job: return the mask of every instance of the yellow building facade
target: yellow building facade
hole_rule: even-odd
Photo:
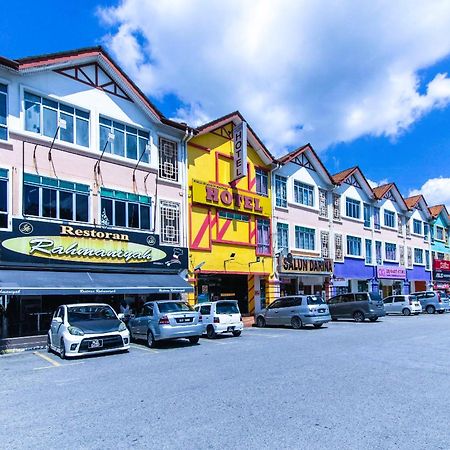
[[[223,299],[237,299],[242,315],[252,315],[273,300],[274,289],[272,229],[271,173],[274,159],[253,131],[248,127],[240,113],[236,112],[198,128],[198,134],[188,142],[188,184],[189,244],[190,248],[189,265],[190,282],[195,290],[189,299],[191,303]],[[242,128],[246,134],[246,153],[239,142]]]

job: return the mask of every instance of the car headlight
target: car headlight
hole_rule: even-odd
[[[121,332],[126,331],[127,329],[126,325],[124,324],[126,323],[121,322],[119,326],[119,327],[118,331]]]
[[[73,335],[79,336],[83,336],[84,334],[84,333],[80,328],[72,326],[69,326],[68,329],[69,333]]]

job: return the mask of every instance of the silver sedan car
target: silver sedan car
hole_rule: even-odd
[[[203,325],[200,314],[196,311],[188,304],[182,301],[165,300],[146,302],[141,311],[135,316],[130,319],[128,323],[131,338],[138,340],[145,340],[149,347],[154,347],[157,341],[186,338],[193,344],[198,343],[203,331]]]

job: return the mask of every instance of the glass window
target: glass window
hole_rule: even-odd
[[[276,202],[276,206],[281,207],[287,207],[287,181],[286,177],[278,176],[280,175],[275,175],[275,186]]]
[[[205,305],[200,307],[200,314],[205,315],[209,315],[211,310],[211,306],[209,305]]]
[[[384,225],[387,227],[394,228],[395,226],[395,212],[394,212],[386,210],[384,212]]]
[[[0,140],[7,140],[7,103],[7,86],[0,83]]]
[[[423,250],[421,249],[415,248],[414,251],[414,263],[419,264],[423,264]]]
[[[371,227],[371,206],[367,204],[364,204],[364,226],[367,227]]]
[[[294,194],[295,202],[301,204],[308,206],[314,206],[314,187],[310,185],[305,184],[295,180],[294,183]]]
[[[57,191],[53,189],[42,188],[42,217],[55,218],[57,217],[57,212],[56,203]]]
[[[180,205],[177,203],[165,201],[161,201],[160,205],[161,223],[161,243],[180,244]]]
[[[366,264],[372,264],[372,240],[368,239],[366,239],[365,242],[365,260]]]
[[[439,226],[436,226],[436,240],[444,241],[444,228]]]
[[[295,242],[296,248],[307,250],[315,250],[315,230],[306,227],[296,226],[295,229]]]
[[[261,195],[267,196],[268,194],[268,175],[266,170],[260,168],[256,168],[255,170],[256,174],[256,192]]]
[[[139,228],[139,205],[135,203],[128,203],[128,227],[133,228]]]
[[[413,232],[416,234],[422,235],[422,221],[415,219],[413,221]]]
[[[0,176],[0,228],[8,228],[8,172],[4,169],[4,174]]]
[[[429,250],[425,250],[425,261],[426,269],[429,270],[430,270],[430,254]]]
[[[351,236],[347,236],[347,254],[353,256],[361,256],[361,238]]]
[[[389,261],[396,261],[397,257],[396,251],[397,247],[396,244],[392,243],[385,243],[385,259]]]
[[[374,227],[376,230],[380,230],[380,208],[378,207],[374,207]]]
[[[256,250],[258,254],[270,255],[271,251],[270,228],[270,221],[266,219],[257,219],[257,248]]]
[[[277,252],[281,252],[284,256],[285,255],[289,252],[289,240],[288,236],[289,232],[289,228],[288,224],[282,223],[277,223]]]
[[[83,111],[51,99],[24,92],[25,116],[25,130],[43,135],[52,138],[56,135],[56,138],[66,142],[73,143],[86,147],[89,147],[89,132],[90,116],[89,112]]]
[[[184,302],[176,302],[170,301],[172,302],[159,302],[157,303],[160,313],[174,313],[182,311],[194,311],[194,309],[188,304]]]
[[[430,228],[429,225],[430,224],[424,223],[424,240],[427,241],[428,241]]]
[[[159,177],[169,180],[178,181],[178,151],[176,143],[162,138],[160,138],[159,143]]]
[[[376,252],[376,263],[377,265],[381,265],[382,263],[382,242],[378,241],[375,242]]]
[[[239,310],[237,305],[236,302],[220,302],[216,303],[216,313],[219,314],[239,314]]]
[[[347,217],[355,218],[359,219],[360,217],[360,206],[361,202],[350,198],[346,198],[346,213]]]
[[[393,297],[388,297],[383,299],[384,304],[392,304],[393,302]]]
[[[229,219],[244,222],[249,222],[249,216],[244,214],[236,213],[228,211],[219,211],[218,215],[219,215],[220,218]]]

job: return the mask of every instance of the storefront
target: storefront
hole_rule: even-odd
[[[333,262],[331,259],[311,258],[299,256],[294,256],[291,252],[284,257],[280,257],[278,261],[278,270],[280,281],[280,296],[300,294],[313,295],[320,295],[324,298],[328,298],[329,294],[330,282],[333,271]]]
[[[404,267],[394,266],[389,266],[385,265],[383,266],[377,266],[377,270],[378,290],[383,298],[393,295],[406,294],[410,293],[410,288],[409,284],[407,280],[407,272]]]
[[[63,224],[52,222],[13,219],[11,231],[0,233],[1,244],[0,267],[1,337],[12,337],[46,333],[53,311],[61,303],[104,302],[113,306],[118,313],[125,304],[136,310],[148,299],[177,298],[193,290],[179,274],[187,268],[187,249],[160,245],[158,234],[116,230],[105,227],[94,227]]]
[[[439,290],[444,290],[450,293],[450,261],[446,260],[437,260],[437,259],[433,261],[433,285],[434,289]]]
[[[378,291],[378,282],[376,278],[375,270],[374,266],[370,266],[366,265],[364,259],[345,257],[343,263],[339,262],[334,262],[334,273],[331,282],[330,290],[332,296],[350,292],[369,292]]]

